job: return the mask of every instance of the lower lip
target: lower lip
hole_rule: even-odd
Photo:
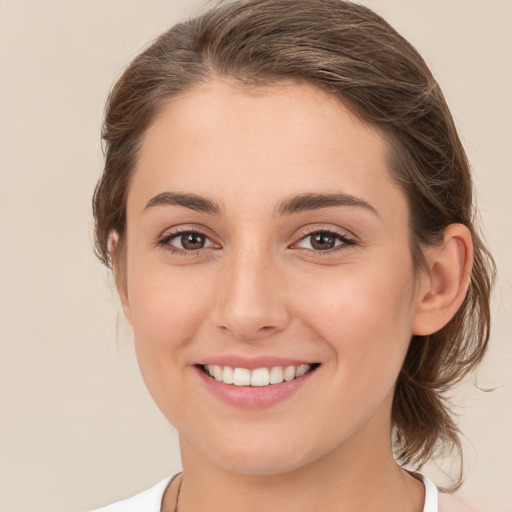
[[[284,381],[279,384],[274,384],[259,387],[255,386],[238,386],[224,383],[216,380],[209,376],[199,367],[195,367],[195,369],[209,391],[218,398],[229,405],[241,408],[250,409],[260,409],[270,407],[287,399],[300,390],[310,379],[317,369],[311,371],[302,376],[291,381]]]

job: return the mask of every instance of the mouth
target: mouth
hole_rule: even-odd
[[[283,366],[275,366],[250,369],[241,367],[237,367],[203,364],[197,365],[198,368],[210,378],[225,384],[242,387],[260,387],[272,386],[299,379],[312,372],[320,366],[320,362],[319,363],[306,364]]]

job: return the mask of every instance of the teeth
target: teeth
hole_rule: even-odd
[[[204,367],[207,373],[217,381],[238,386],[246,386],[261,387],[275,384],[279,384],[285,381],[289,381],[303,376],[311,369],[311,365],[307,364],[303,364],[298,366],[288,366],[286,367],[278,366],[267,368],[264,367],[251,370],[244,368],[233,368],[228,366],[206,365]]]
[[[234,385],[239,386],[248,386],[250,385],[251,377],[251,371],[247,369],[243,368],[235,368],[233,374],[233,381]]]
[[[216,381],[222,381],[223,375],[223,371],[221,367],[216,365],[214,365],[213,368],[213,375]]]
[[[251,386],[265,386],[269,385],[270,379],[269,370],[266,368],[260,368],[252,371],[251,374],[251,381],[250,379]]]
[[[303,376],[310,368],[310,365],[304,364],[297,367],[295,374],[296,372],[296,378]]]
[[[226,366],[223,370],[222,381],[227,384],[232,384],[234,383],[233,370],[231,367]]]
[[[294,379],[296,375],[296,370],[294,366],[288,366],[284,371],[284,380],[286,381],[290,381]]]
[[[278,384],[284,381],[283,372],[283,371],[282,367],[276,366],[278,367],[272,367],[270,371],[270,375],[269,380],[270,384]]]

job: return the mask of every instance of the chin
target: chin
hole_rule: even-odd
[[[221,443],[216,444],[213,451],[209,445],[202,454],[211,460],[212,464],[224,470],[240,474],[255,475],[274,475],[292,472],[310,463],[315,459],[314,455],[308,453],[305,449],[304,444],[300,445],[292,443],[288,444],[283,442],[284,437],[280,436],[268,442],[246,443],[227,439],[225,444]]]
[[[240,474],[251,475],[274,475],[283,474],[295,471],[304,465],[303,461],[297,460],[289,460],[281,458],[279,455],[269,456],[265,457],[254,457],[250,460],[247,456],[243,457],[220,458],[215,462],[217,466],[227,471]]]

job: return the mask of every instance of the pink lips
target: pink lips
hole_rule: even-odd
[[[263,356],[251,358],[246,358],[234,355],[227,355],[225,356],[215,356],[207,358],[198,363],[204,365],[210,365],[229,366],[233,368],[237,367],[250,369],[250,370],[258,368],[277,366],[298,366],[302,364],[313,364],[307,361],[294,359],[286,359],[278,357],[267,356]]]
[[[199,377],[209,392],[226,404],[243,409],[258,409],[270,407],[283,401],[298,392],[310,379],[317,372],[313,370],[300,377],[293,380],[261,387],[243,386],[238,386],[217,381],[205,373],[202,366],[207,365],[229,366],[233,368],[239,367],[252,370],[258,368],[278,366],[298,366],[302,364],[312,364],[304,361],[271,357],[261,357],[248,359],[235,356],[219,356],[206,359],[194,367]]]

